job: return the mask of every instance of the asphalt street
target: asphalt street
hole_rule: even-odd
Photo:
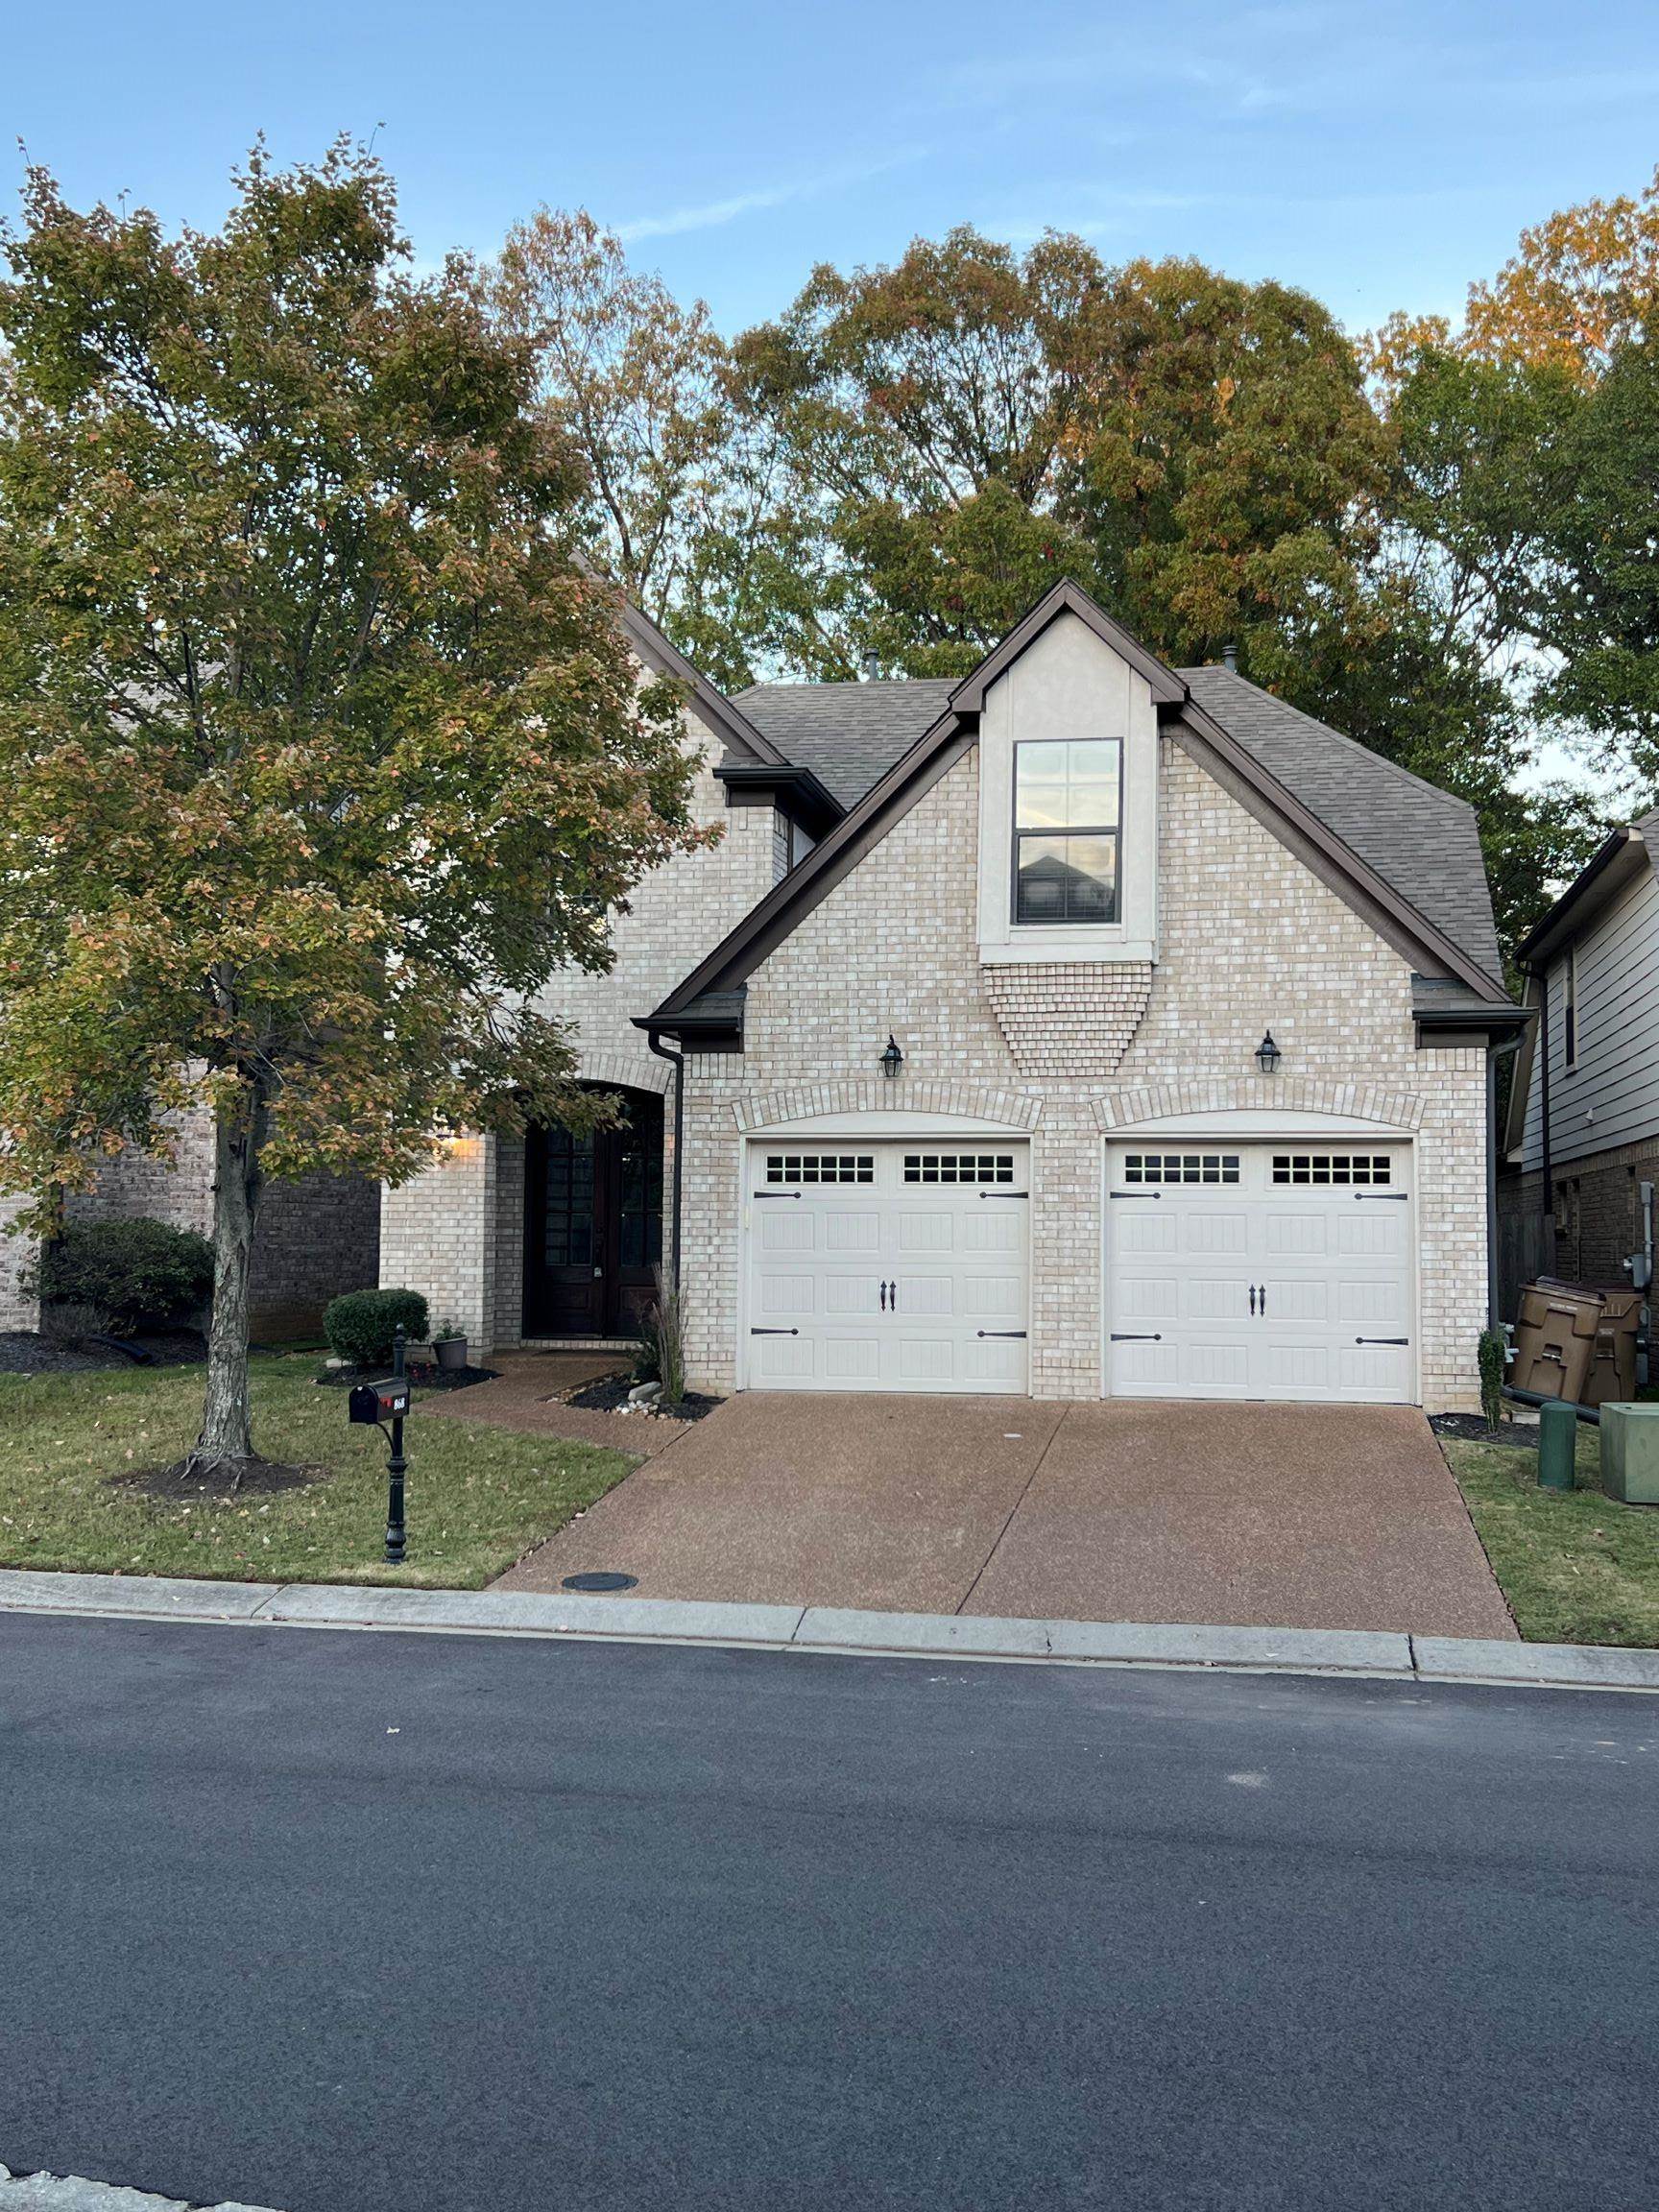
[[[1003,2207],[1629,2212],[1659,2200],[1652,2097],[1659,2020],[1659,1700],[1639,1696],[7,1616],[0,1632],[0,2165],[103,2177],[201,2203],[236,2199],[294,2212],[848,2212],[856,2207]]]

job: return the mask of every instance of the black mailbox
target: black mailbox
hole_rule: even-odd
[[[410,1385],[403,1378],[393,1378],[379,1382],[355,1384],[349,1393],[349,1418],[350,1422],[373,1425],[408,1415],[410,1407]]]

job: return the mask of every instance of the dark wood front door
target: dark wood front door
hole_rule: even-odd
[[[632,1335],[653,1299],[654,1269],[661,1256],[663,1165],[662,1099],[653,1093],[622,1092],[627,1125],[578,1137],[563,1127],[532,1128],[526,1139],[526,1240],[524,1333],[528,1337]]]

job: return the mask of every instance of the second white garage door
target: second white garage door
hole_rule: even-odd
[[[745,1162],[747,1382],[758,1389],[1024,1393],[1028,1387],[1027,1298],[1028,1147],[981,1139],[962,1140],[751,1143]]]
[[[1109,1147],[1107,1205],[1108,1391],[1115,1396],[1407,1403],[1415,1401],[1413,1234],[1408,1145],[1347,1142],[1321,1145],[1300,1142],[1195,1146],[1174,1142]]]

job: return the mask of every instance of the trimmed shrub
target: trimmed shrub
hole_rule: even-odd
[[[324,1328],[328,1343],[336,1356],[361,1367],[385,1365],[393,1356],[395,1328],[401,1322],[408,1341],[428,1341],[429,1320],[427,1301],[419,1293],[401,1287],[349,1292],[334,1298],[324,1311]]]
[[[1478,1352],[1482,1409],[1489,1431],[1497,1431],[1502,1415],[1502,1395],[1506,1374],[1507,1340],[1502,1331],[1487,1329],[1479,1339]]]
[[[210,1294],[213,1277],[213,1255],[208,1241],[199,1234],[146,1217],[70,1221],[60,1237],[42,1250],[35,1275],[39,1295],[48,1306],[79,1308],[96,1330],[125,1334],[165,1329],[188,1317]]]

